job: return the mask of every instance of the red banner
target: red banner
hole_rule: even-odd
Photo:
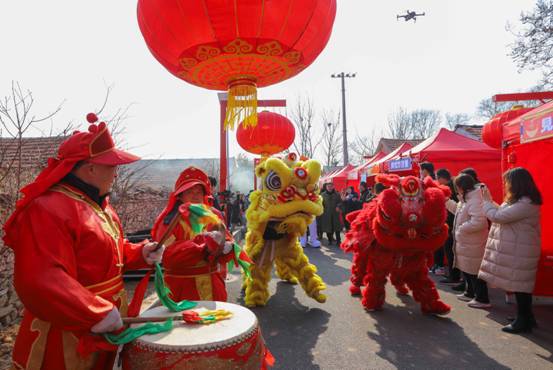
[[[546,138],[553,137],[553,111],[549,111],[541,115],[524,120],[521,123],[521,143],[531,142],[532,141],[541,140]]]

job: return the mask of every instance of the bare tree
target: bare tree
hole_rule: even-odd
[[[480,101],[479,106],[478,104],[476,115],[481,118],[487,119],[488,120],[497,114],[510,109],[518,103],[514,102],[494,102],[491,98],[487,98]]]
[[[424,139],[432,135],[439,127],[441,123],[441,115],[439,111],[435,110],[418,109],[411,112],[410,113],[411,122],[412,126],[412,139]]]
[[[291,111],[291,117],[296,129],[296,139],[293,145],[294,149],[298,154],[303,155],[312,159],[320,142],[315,136],[314,127],[315,111],[313,101],[308,97],[299,96]]]
[[[6,158],[9,163],[2,163],[3,173],[0,174],[0,183],[14,170],[16,189],[20,189],[22,184],[22,144],[24,135],[32,128],[36,127],[38,123],[41,123],[50,119],[61,110],[63,102],[59,104],[57,108],[50,113],[44,116],[38,116],[33,112],[34,98],[32,92],[29,90],[24,91],[18,82],[12,81],[11,93],[0,100],[0,124],[2,127],[2,133],[8,137],[15,140],[16,149],[15,154],[12,158]],[[1,148],[0,152],[4,153],[2,160],[8,148]],[[19,193],[16,193],[15,198],[19,198]]]
[[[439,111],[433,110],[420,109],[409,111],[401,107],[388,117],[387,128],[387,133],[391,138],[400,139],[423,139],[432,135],[440,125],[441,121],[441,115]]]
[[[445,113],[445,126],[450,129],[453,130],[458,125],[464,125],[468,124],[471,118],[470,115],[463,113]]]
[[[333,111],[324,111],[322,114],[323,133],[321,142],[322,144],[322,149],[324,160],[324,164],[327,166],[337,166],[341,158],[342,146],[342,137],[340,129],[340,114],[335,115]]]
[[[403,107],[399,107],[396,111],[389,115],[386,127],[387,133],[391,138],[400,139],[407,139],[411,138],[412,134],[412,127],[410,123],[409,114]]]
[[[362,163],[365,157],[373,155],[376,149],[377,145],[377,136],[374,128],[368,135],[364,136],[357,134],[356,135],[353,141],[349,143],[351,149],[355,155],[356,163]]]
[[[507,29],[513,33],[515,37],[515,42],[511,45],[510,56],[517,65],[519,69],[542,70],[542,87],[552,87],[553,69],[553,0],[538,0],[534,9],[531,12],[521,13],[520,17],[521,29],[515,30],[513,26],[508,24]]]
[[[115,196],[113,198],[114,203],[118,206],[118,211],[124,214],[125,202],[131,197],[133,192],[144,182],[146,174],[146,168],[152,165],[153,161],[146,161],[144,162],[139,162],[133,165],[127,165],[118,167],[117,176],[112,187],[112,191]],[[127,145],[121,143],[126,143],[124,137],[126,132],[125,121],[126,119],[125,114],[126,110],[121,110],[121,114],[116,114],[106,121],[109,125],[112,136],[118,147],[128,149]]]

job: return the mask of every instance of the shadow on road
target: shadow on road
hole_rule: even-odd
[[[485,369],[509,369],[484,353],[475,342],[466,336],[463,328],[449,318],[443,318],[421,315],[419,305],[412,300],[407,307],[385,305],[385,310],[372,313],[370,314],[375,320],[375,330],[367,333],[370,338],[379,344],[380,349],[376,354],[383,359],[387,360],[399,369],[418,368],[423,364],[425,369],[443,369],[447,368],[462,369],[472,368]]]
[[[317,308],[310,308],[301,304],[295,296],[296,286],[279,281],[275,294],[269,301],[266,307],[252,309],[258,318],[266,343],[276,359],[275,366],[271,369],[320,369],[314,362],[312,351],[316,344],[320,335],[326,331],[330,316],[327,312]],[[304,294],[301,290],[297,294]]]
[[[534,329],[532,333],[522,334],[526,339],[545,349],[549,352],[549,357],[545,357],[539,353],[535,355],[553,364],[553,306],[538,305],[533,307],[534,314],[538,323],[538,328]],[[502,325],[506,325],[509,323],[507,317],[516,317],[516,304],[512,304],[508,305],[500,302],[503,300],[503,292],[499,292],[497,289],[492,293],[499,293],[497,294],[489,294],[494,305],[487,315],[488,318]]]
[[[311,263],[318,267],[318,273],[327,285],[336,286],[340,285],[350,278],[350,269],[339,265],[338,263],[345,263],[351,260],[351,256],[346,254],[337,247],[333,246],[334,247],[323,247],[319,249],[305,248],[304,252],[308,257]]]

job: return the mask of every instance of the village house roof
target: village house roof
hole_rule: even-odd
[[[67,138],[64,136],[57,136],[55,137],[30,137],[21,139],[21,166],[24,168],[40,168],[45,166],[46,162],[49,157],[56,157],[59,145]],[[0,138],[0,168],[4,167],[8,168],[13,159],[13,165],[18,165],[19,155],[19,140],[11,138]]]
[[[459,124],[455,126],[454,131],[455,132],[461,135],[477,140],[482,141],[482,134],[483,126],[481,125],[465,125]]]
[[[410,140],[401,139],[381,138],[375,150],[375,154],[381,151],[387,154],[391,152],[400,146],[404,143],[408,143],[415,146],[424,140],[422,139],[408,139]]]

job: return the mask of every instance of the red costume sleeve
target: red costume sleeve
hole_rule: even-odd
[[[146,240],[140,243],[130,243],[126,238],[123,242],[124,258],[124,270],[133,270],[147,268],[152,266],[147,264],[143,257],[142,248],[148,241]]]
[[[205,260],[206,253],[204,244],[198,244],[191,240],[187,240],[185,241],[176,241],[167,248],[164,253],[164,265],[167,269],[178,271],[180,267],[186,267],[193,266]]]
[[[41,207],[30,205],[22,215],[18,223],[18,241],[14,274],[14,282],[22,302],[28,310],[42,320],[47,321],[64,330],[88,330],[95,324],[103,319],[113,309],[113,304],[102,298],[91,293],[76,280],[77,275],[76,260],[74,249],[75,241],[78,237],[74,230],[70,230],[64,222],[58,219],[50,212]]]

